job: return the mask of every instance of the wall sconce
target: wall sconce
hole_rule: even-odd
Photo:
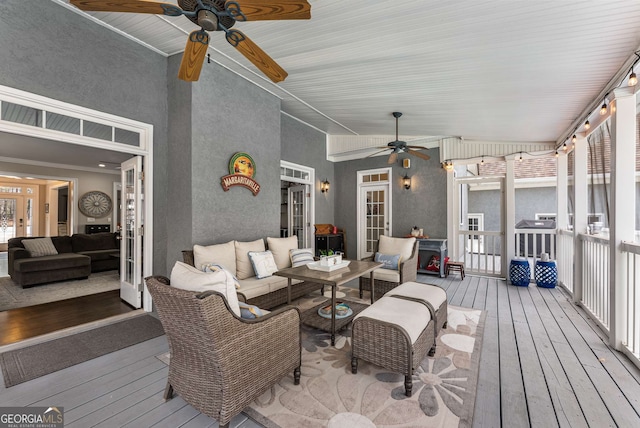
[[[320,188],[322,193],[326,193],[329,191],[330,185],[329,181],[325,179],[325,180],[321,182],[321,184]]]
[[[404,188],[408,190],[409,189],[411,188],[411,179],[406,173],[402,180]]]

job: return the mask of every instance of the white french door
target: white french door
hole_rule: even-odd
[[[298,242],[298,248],[309,248],[308,235],[306,231],[309,223],[308,218],[308,204],[309,194],[307,190],[307,185],[296,185],[288,188],[288,236],[297,236]]]
[[[25,233],[26,230],[24,216],[24,200],[23,196],[0,196],[0,251],[7,251],[7,244],[9,239],[22,236],[30,236]]]
[[[391,183],[390,181],[391,171],[390,167],[378,170],[362,171],[358,172],[358,258],[360,259],[371,256],[377,251],[378,240],[380,235],[392,236],[391,217]]]
[[[144,199],[143,188],[142,157],[136,156],[121,164],[121,186],[122,190],[121,215],[123,222],[121,232],[120,283],[120,298],[135,308],[140,308],[142,304],[143,278],[143,260],[142,253],[144,229],[143,203]]]

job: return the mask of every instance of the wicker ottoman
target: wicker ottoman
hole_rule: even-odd
[[[357,373],[358,357],[371,363],[405,375],[405,396],[412,396],[412,376],[415,369],[428,354],[433,355],[435,351],[435,340],[441,327],[446,326],[447,310],[446,293],[437,286],[411,282],[401,285],[356,316],[352,328],[352,373]],[[438,310],[434,310],[434,303]]]

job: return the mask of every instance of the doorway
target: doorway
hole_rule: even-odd
[[[315,171],[313,168],[284,161],[281,161],[281,198],[280,237],[297,236],[298,242],[298,248],[314,248],[313,236],[314,210],[314,196],[315,190],[313,186]]]
[[[359,259],[371,256],[377,251],[377,246],[380,235],[392,236],[391,205],[391,168],[358,171],[357,229],[358,233],[357,239],[358,245],[357,251]]]

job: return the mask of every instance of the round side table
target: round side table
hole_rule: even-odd
[[[538,287],[549,288],[554,288],[557,283],[557,267],[555,261],[545,261],[537,260],[535,265],[534,272],[536,283]]]
[[[510,265],[509,272],[509,276],[511,284],[517,286],[528,286],[530,279],[530,268],[528,260],[522,260],[512,259]]]

